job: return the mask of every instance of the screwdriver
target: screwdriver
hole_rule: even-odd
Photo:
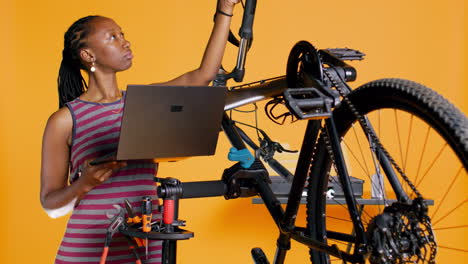
[[[141,208],[142,212],[142,220],[143,220],[142,224],[142,228],[143,232],[147,233],[151,231],[152,210],[152,204],[151,197],[147,196],[144,196],[143,199]],[[145,245],[146,249],[146,259],[148,259],[148,238],[146,235],[146,241]]]

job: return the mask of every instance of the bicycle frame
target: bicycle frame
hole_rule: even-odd
[[[256,177],[252,177],[255,182],[253,189],[259,194],[273,219],[280,231],[277,241],[277,250],[275,255],[274,264],[283,264],[287,253],[291,246],[291,238],[311,248],[350,262],[363,262],[367,241],[364,228],[360,220],[358,205],[353,194],[350,181],[340,143],[340,139],[332,116],[325,118],[319,118],[308,120],[295,173],[290,172],[274,159],[265,160],[279,175],[287,179],[293,178],[286,208],[283,208],[266,181]],[[295,221],[306,182],[309,172],[309,167],[316,144],[321,130],[327,131],[329,137],[339,179],[342,184],[345,199],[353,224],[355,235],[327,231],[327,237],[344,241],[355,244],[353,253],[344,252],[337,247],[308,237],[306,228],[295,226]],[[258,84],[246,88],[229,91],[227,97],[224,110],[228,111],[238,107],[283,95],[288,89],[286,77],[280,77],[273,80],[262,81]],[[214,82],[214,86],[225,86],[228,79],[233,78],[239,82],[243,80],[245,61],[248,47],[252,39],[252,26],[256,3],[256,0],[247,0],[242,27],[237,64],[233,72],[219,75]],[[184,194],[179,198],[192,198],[221,196],[225,194],[227,183],[220,181],[181,183]],[[236,127],[234,123],[225,112],[222,123],[222,128],[233,147],[239,150],[246,148],[246,142],[255,152],[259,148],[243,131]],[[336,75],[340,75],[338,69],[342,72],[340,78],[353,81],[356,75],[354,68],[348,65],[328,52],[321,49],[320,53],[324,61],[335,68]],[[306,87],[312,87],[322,92],[332,107],[340,103],[340,95],[331,89],[332,85],[326,84],[306,73]],[[398,199],[404,201],[409,199],[404,193],[395,173],[385,156],[380,154],[378,147],[375,153],[381,166],[390,178],[391,185],[397,194]],[[168,259],[163,259],[163,263],[175,263],[175,256],[164,255]],[[175,242],[171,242],[169,251],[175,254]],[[331,107],[327,106],[327,111],[331,111]],[[312,171],[311,178],[315,175]]]
[[[352,192],[350,179],[341,147],[339,135],[337,133],[334,121],[331,117],[324,120],[323,128],[320,120],[309,120],[305,132],[302,146],[287,202],[286,209],[283,210],[267,183],[261,181],[257,181],[258,192],[265,204],[280,231],[280,236],[277,242],[278,246],[274,263],[284,263],[286,252],[290,247],[290,238],[314,249],[325,252],[344,260],[354,262],[362,262],[367,241],[364,228],[360,220],[360,215],[357,203]],[[328,132],[340,182],[342,183],[344,196],[352,221],[356,236],[334,232],[327,232],[327,237],[352,243],[356,245],[354,254],[350,254],[327,244],[310,238],[303,234],[308,232],[305,228],[295,226],[295,220],[307,177],[309,167],[312,157],[312,151],[317,143],[317,139],[321,128]],[[279,96],[287,90],[285,77],[266,81],[252,87],[230,91],[227,96],[225,111],[244,105]],[[392,167],[386,157],[382,154],[380,148],[375,148],[375,154],[379,163],[385,172],[399,201],[407,202],[409,199],[403,190]],[[258,148],[247,135],[238,129],[234,129],[234,123],[229,121],[226,114],[223,124],[223,129],[234,147],[241,149],[246,148],[242,141],[248,142],[252,149],[258,150]],[[271,163],[268,159],[267,164],[281,176],[287,179],[291,173],[274,159]],[[316,87],[321,90],[332,89],[328,87]],[[365,123],[372,129],[371,125],[366,118]],[[317,85],[319,81],[313,81],[313,85]],[[314,171],[310,175],[314,177]]]

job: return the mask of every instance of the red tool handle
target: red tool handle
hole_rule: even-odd
[[[174,211],[175,201],[173,200],[165,199],[167,200],[164,200],[163,222],[166,224],[172,224],[174,220]]]
[[[109,248],[110,247],[104,247],[102,255],[101,254],[100,264],[105,264]]]

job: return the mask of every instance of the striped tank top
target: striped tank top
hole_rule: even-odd
[[[75,208],[68,222],[65,233],[57,254],[55,264],[99,263],[103,249],[107,230],[111,221],[106,214],[114,215],[118,212],[112,205],[119,205],[125,209],[124,199],[129,199],[137,215],[141,215],[140,208],[143,196],[151,196],[155,206],[157,201],[156,190],[153,180],[157,171],[157,164],[143,161],[128,161],[127,166],[114,173],[110,178],[87,193]],[[101,104],[83,101],[78,98],[66,104],[73,117],[73,131],[70,158],[70,182],[72,183],[78,179],[80,170],[86,160],[110,154],[117,151],[124,102],[123,98],[115,102]],[[106,263],[112,264],[135,263],[135,257],[128,248],[128,242],[120,233],[116,233],[112,239]],[[161,263],[161,241],[150,241],[147,260],[145,256],[145,248],[138,249],[143,263]],[[153,208],[153,219],[161,219],[161,214]]]

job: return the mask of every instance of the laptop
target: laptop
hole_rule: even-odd
[[[117,152],[107,156],[98,158],[91,162],[92,165],[113,161],[138,160],[152,160],[156,162],[173,161],[195,156],[203,156],[214,155],[220,130],[224,110],[227,91],[226,87],[200,86],[172,86],[150,85],[129,85],[126,92],[121,129]]]

